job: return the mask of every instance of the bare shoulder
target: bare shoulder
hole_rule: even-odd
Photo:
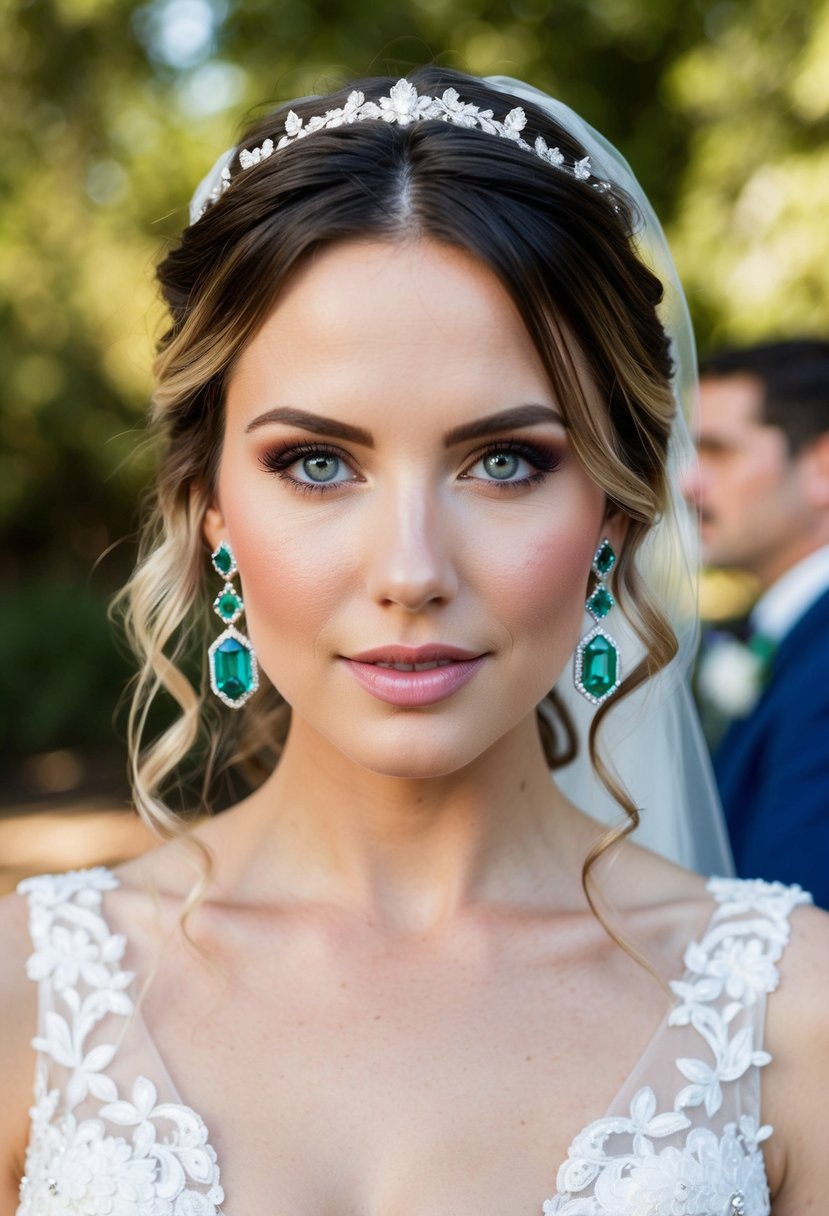
[[[776,1131],[769,1144],[769,1168],[776,1216],[795,1216],[807,1210],[820,1210],[829,1186],[829,1165],[821,1129],[829,1083],[829,914],[813,907],[798,907],[791,917],[791,938],[779,965],[781,979],[777,990],[769,1000],[766,1045],[773,1061],[763,1070],[763,1120],[773,1125]]]
[[[596,865],[596,874],[600,888],[613,905],[622,915],[635,910],[652,912],[665,915],[688,916],[688,927],[698,926],[700,915],[711,910],[712,898],[705,878],[630,841],[623,841],[616,852],[612,851]]]
[[[31,953],[27,901],[18,894],[0,899],[0,954],[3,964],[0,968],[0,1072],[3,1100],[0,1104],[0,1214],[15,1212],[28,1132],[28,1111],[31,1104],[35,1061],[31,1041],[36,1029],[37,987],[26,976],[26,961]]]
[[[27,900],[18,893],[0,899],[0,954],[4,962],[0,970],[0,1014],[3,1030],[0,1040],[0,1057],[3,1077],[7,1075],[5,1068],[6,1058],[14,1053],[8,1035],[17,1028],[30,1040],[35,1032],[32,1017],[36,1010],[36,987],[27,977],[26,962],[32,951],[31,939],[29,933],[29,912]]]
[[[821,1036],[824,1044],[829,1048],[829,913],[811,906],[801,906],[792,913],[790,941],[779,964],[780,983],[769,1004],[767,1039],[770,1051],[794,1062],[809,1053],[809,1044],[817,1041],[812,1035]],[[829,1080],[829,1049],[822,1060]]]

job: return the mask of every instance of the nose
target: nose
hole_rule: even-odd
[[[447,505],[427,489],[416,484],[391,490],[380,506],[369,565],[368,591],[374,602],[386,606],[396,605],[410,613],[416,613],[428,606],[448,603],[457,595],[459,584]]]

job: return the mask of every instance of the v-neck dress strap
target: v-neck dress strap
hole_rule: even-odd
[[[575,1138],[556,1178],[556,1195],[543,1204],[544,1216],[769,1216],[770,1198],[761,1145],[774,1131],[761,1118],[760,1073],[772,1060],[763,1043],[766,999],[779,985],[778,963],[790,936],[789,919],[794,908],[812,899],[797,886],[746,880],[713,878],[706,886],[714,901],[714,913],[701,940],[687,945],[683,978],[670,984],[676,1000],[663,1028],[628,1079],[607,1115],[591,1123]]]
[[[29,977],[38,984],[38,1028],[32,1044],[37,1054],[30,1135],[16,1216],[215,1216],[223,1199],[216,1156],[201,1118],[164,1089],[169,1083],[158,1074],[139,1019],[134,1018],[133,974],[122,967],[127,939],[110,931],[102,911],[103,895],[119,886],[116,876],[101,868],[25,880],[17,889],[28,897],[33,951],[26,966]]]

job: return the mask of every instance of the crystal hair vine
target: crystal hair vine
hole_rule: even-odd
[[[420,95],[414,85],[403,77],[391,88],[389,95],[367,101],[363,92],[355,91],[350,93],[344,105],[304,120],[291,109],[284,124],[285,132],[275,143],[270,137],[253,149],[242,149],[237,153],[241,171],[252,168],[289,144],[325,129],[331,129],[366,120],[378,120],[402,126],[425,120],[437,120],[468,129],[476,128],[509,140],[563,172],[580,181],[589,182],[592,176],[590,156],[568,162],[558,147],[550,147],[541,135],[530,144],[521,135],[527,121],[524,110],[519,106],[510,110],[502,120],[495,120],[492,109],[483,109],[461,100],[455,88],[447,88],[440,97]],[[232,178],[229,164],[226,160],[217,180],[195,218],[200,218],[209,205],[217,201],[230,185]],[[610,182],[597,179],[591,183],[596,190],[605,191],[611,189]]]

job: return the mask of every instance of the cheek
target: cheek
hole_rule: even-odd
[[[327,617],[332,604],[336,603],[346,563],[342,556],[321,552],[318,548],[300,545],[295,537],[280,543],[279,538],[271,535],[249,544],[247,536],[243,536],[238,545],[237,554],[240,567],[245,573],[244,589],[249,621],[252,629],[268,628],[278,637],[301,628],[305,636]]]
[[[479,577],[474,580],[489,589],[493,615],[501,618],[515,645],[544,643],[545,647],[566,653],[574,647],[582,622],[590,566],[596,548],[601,509],[600,503],[595,510],[587,509],[576,524],[551,527],[549,514],[527,525],[516,535],[511,535],[509,544],[477,551],[474,556]]]
[[[779,490],[785,478],[786,460],[776,436],[763,436],[765,442],[758,444],[745,454],[734,480],[746,496],[755,496],[758,500],[763,499]]]
[[[235,479],[229,469],[221,487],[222,509],[242,577],[242,587],[246,608],[244,623],[266,671],[269,666],[269,651],[283,662],[285,654],[302,638],[306,646],[319,632],[340,598],[351,564],[347,547],[339,533],[332,538],[340,543],[331,543],[330,531],[314,522],[320,518],[312,505],[303,503],[296,509],[286,509],[284,495],[270,494],[255,474]]]
[[[586,577],[595,548],[593,531],[587,536],[539,536],[524,557],[520,577],[524,590],[522,619],[528,634],[535,635],[546,633],[568,640],[572,631],[577,632],[581,622],[586,596]]]

